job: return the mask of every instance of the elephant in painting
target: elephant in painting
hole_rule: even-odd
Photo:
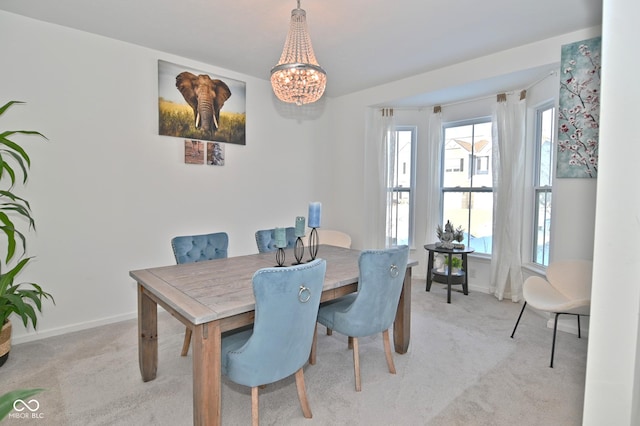
[[[220,110],[223,106],[226,100],[231,96],[231,92],[228,86],[223,81],[216,79],[212,79],[207,75],[202,74],[197,76],[189,72],[181,72],[176,78],[176,86],[193,110],[196,128],[208,131],[213,135],[219,127],[219,120]]]

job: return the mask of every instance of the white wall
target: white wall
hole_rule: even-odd
[[[640,144],[636,122],[640,113],[640,86],[637,82],[637,71],[640,67],[638,55],[628,53],[637,51],[637,45],[640,35],[637,19],[640,14],[640,3],[636,0],[604,0],[603,5],[603,50],[601,99],[598,192],[595,234],[594,267],[591,314],[584,410],[584,425],[640,425],[640,343],[639,339],[640,293],[640,252],[636,247],[640,234],[640,202],[637,173]]]
[[[20,278],[42,284],[55,297],[56,307],[46,302],[36,335],[15,320],[13,339],[15,343],[134,316],[137,308],[135,284],[128,274],[130,270],[174,263],[169,241],[174,235],[226,231],[230,237],[230,256],[256,252],[254,230],[294,224],[295,215],[306,215],[309,200],[324,200],[327,213],[334,209],[326,195],[324,159],[327,139],[326,119],[322,114],[314,120],[283,118],[274,106],[269,82],[129,44],[0,12],[0,53],[3,63],[0,91],[3,104],[10,100],[26,101],[26,105],[12,107],[2,118],[2,129],[35,129],[48,136],[49,142],[35,137],[19,137],[32,157],[31,177],[23,194],[31,203],[38,231],[28,233],[29,254],[37,257]],[[247,82],[247,146],[226,144],[226,166],[184,165],[182,139],[158,135],[157,100],[157,59],[164,60]]]

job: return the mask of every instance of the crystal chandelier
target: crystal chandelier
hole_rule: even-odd
[[[322,97],[326,84],[326,73],[319,65],[314,54],[306,23],[306,12],[300,8],[300,0],[297,0],[297,8],[292,10],[290,26],[281,57],[278,63],[271,71],[271,83],[275,94],[281,101],[301,105],[315,102]]]

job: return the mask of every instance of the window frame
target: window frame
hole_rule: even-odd
[[[401,169],[400,159],[398,154],[400,139],[397,133],[407,131],[411,133],[410,171],[410,187],[399,186],[395,186],[389,189],[392,194],[392,199],[397,199],[393,194],[407,193],[409,197],[409,203],[408,234],[408,243],[409,247],[413,247],[414,242],[415,216],[415,191],[416,169],[416,161],[417,133],[417,126],[413,125],[396,125],[394,129],[396,133],[395,138],[396,148],[396,164],[394,168],[396,171],[396,176],[393,180],[397,182],[397,176]],[[396,233],[392,236],[395,240],[396,244],[398,243],[398,224],[397,220],[398,216],[396,207],[395,217],[396,217],[395,229]]]
[[[544,267],[548,266],[550,254],[543,249],[542,258],[542,264],[538,260],[538,240],[539,230],[538,225],[540,218],[539,200],[541,194],[548,194],[551,198],[548,219],[545,211],[543,231],[543,248],[546,240],[547,220],[549,224],[548,235],[548,244],[550,248],[552,238],[551,229],[551,216],[553,193],[553,182],[555,167],[555,158],[554,151],[556,146],[557,130],[557,124],[556,120],[557,108],[553,101],[548,101],[538,105],[534,109],[534,160],[532,190],[532,207],[531,240],[531,253],[530,260],[535,266]],[[541,141],[543,137],[542,127],[543,115],[547,110],[551,110],[551,142],[550,151],[551,155],[549,167],[549,185],[540,185],[540,180],[542,156],[542,145]]]
[[[462,187],[458,186],[452,187],[444,187],[446,169],[445,168],[446,155],[445,157],[446,143],[445,134],[447,128],[459,127],[471,125],[488,124],[493,125],[493,118],[490,116],[479,117],[448,122],[443,122],[441,130],[442,134],[441,138],[442,142],[440,153],[441,157],[440,178],[440,207],[439,211],[440,223],[445,221],[444,215],[445,197],[445,193],[455,193],[468,194],[469,202],[467,223],[461,224],[455,223],[454,226],[462,226],[468,238],[463,242],[468,248],[470,245],[470,241],[471,236],[470,231],[472,202],[471,201],[473,193],[489,193],[493,195],[493,187],[482,186],[480,187]],[[480,157],[475,155],[475,143],[474,148],[469,155],[468,174],[470,180],[476,173],[476,159]],[[491,257],[492,253],[474,252],[474,255],[478,256]],[[484,175],[489,174],[489,170],[479,173]]]

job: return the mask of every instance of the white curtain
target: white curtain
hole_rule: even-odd
[[[523,279],[521,267],[522,222],[524,198],[524,160],[526,97],[526,91],[521,91],[520,96],[499,94],[494,119],[493,154],[492,164],[494,205],[492,258],[491,263],[492,291],[499,300],[503,299],[506,290],[509,285],[511,299],[515,302],[521,301]]]
[[[437,242],[436,228],[441,221],[440,218],[440,189],[442,141],[442,115],[440,106],[435,106],[429,116],[426,152],[429,166],[426,191],[427,207],[425,244],[429,244]]]
[[[365,242],[366,247],[372,249],[389,247],[393,244],[392,235],[392,224],[393,194],[389,188],[393,188],[395,172],[396,139],[395,124],[393,116],[393,109],[386,108],[370,110],[369,124],[367,128],[365,151],[365,219],[367,224]]]

